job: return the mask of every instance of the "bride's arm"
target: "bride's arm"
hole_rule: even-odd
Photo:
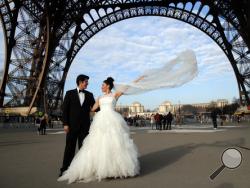
[[[123,95],[124,92],[117,91],[117,93],[116,91],[114,95],[116,99],[117,101],[119,97]],[[133,83],[137,83],[146,77],[144,74],[143,76],[141,76],[135,80],[134,79]],[[129,88],[125,88],[125,92],[127,89]]]
[[[95,103],[91,109],[91,112],[95,112],[99,107],[99,98],[98,98]]]

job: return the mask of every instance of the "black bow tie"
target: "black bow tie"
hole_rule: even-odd
[[[85,93],[85,90],[79,90],[79,93],[82,93],[80,92]]]

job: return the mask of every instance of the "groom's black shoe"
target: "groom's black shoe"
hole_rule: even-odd
[[[60,171],[59,176],[60,178],[62,176],[64,171]]]

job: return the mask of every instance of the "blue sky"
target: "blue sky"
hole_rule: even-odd
[[[75,88],[75,76],[81,73],[86,74],[90,76],[90,84],[88,89],[97,96],[101,95],[100,86],[103,80],[108,76],[113,76],[117,82],[130,82],[144,71],[153,67],[159,67],[169,60],[173,58],[180,52],[186,49],[192,49],[196,53],[198,64],[198,75],[195,79],[179,88],[169,89],[162,89],[138,95],[124,96],[120,99],[119,104],[130,104],[135,101],[139,101],[147,107],[153,109],[166,100],[176,103],[190,103],[207,102],[221,98],[225,98],[231,101],[233,97],[238,97],[237,85],[232,68],[226,56],[214,41],[201,31],[187,24],[173,19],[158,17],[142,17],[125,20],[117,23],[103,30],[93,37],[81,50],[77,56],[70,69],[68,78],[66,84],[66,89]]]
[[[167,100],[173,103],[192,103],[207,102],[218,99],[224,98],[231,101],[233,97],[238,97],[238,91],[235,77],[231,66],[227,58],[220,48],[205,34],[192,26],[176,20],[167,18],[150,16],[150,17],[133,18],[116,23],[103,30],[90,39],[77,55],[71,67],[66,81],[65,90],[76,88],[75,79],[77,75],[82,73],[90,76],[88,91],[92,91],[97,98],[102,94],[100,88],[102,82],[106,77],[111,76],[118,82],[129,82],[133,80],[146,70],[155,67],[160,67],[169,60],[173,58],[180,52],[186,49],[192,49],[196,53],[198,64],[198,76],[190,82],[180,87],[172,89],[162,89],[138,95],[124,96],[119,100],[118,104],[130,104],[135,101],[139,101],[147,108],[153,109],[163,102]],[[4,51],[0,52],[0,66],[3,67]],[[1,39],[3,47],[2,32]]]

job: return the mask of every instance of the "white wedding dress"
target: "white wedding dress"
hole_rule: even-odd
[[[139,174],[138,150],[129,135],[129,128],[122,116],[115,111],[116,99],[112,94],[100,97],[99,101],[100,107],[100,111],[95,115],[89,131],[89,135],[84,139],[82,147],[75,156],[68,169],[57,181],[62,181],[66,180],[70,183],[77,181],[89,182],[90,181],[99,180],[106,178],[121,178],[134,176]]]

